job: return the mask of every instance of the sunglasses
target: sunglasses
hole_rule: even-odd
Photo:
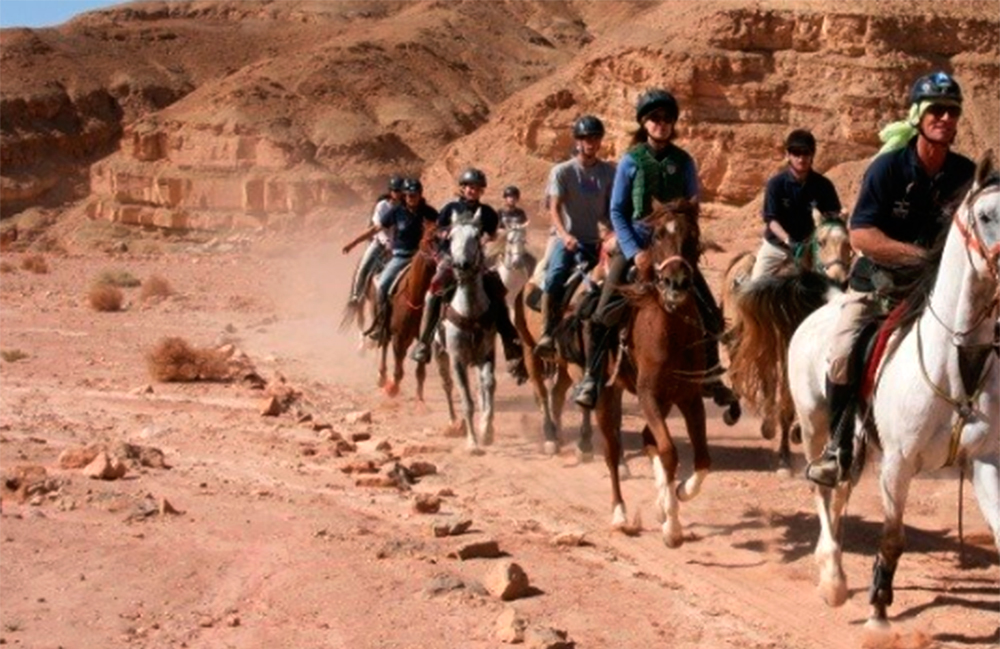
[[[643,119],[646,121],[651,121],[655,123],[673,123],[674,120],[665,112],[660,111],[656,111],[648,115]]]
[[[799,157],[810,157],[814,155],[814,152],[807,149],[794,148],[786,150],[790,156]]]
[[[955,105],[933,104],[926,109],[925,111],[937,119],[941,118],[946,114],[955,119],[961,116],[962,112],[962,107]]]

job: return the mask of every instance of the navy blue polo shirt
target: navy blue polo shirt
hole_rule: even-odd
[[[384,228],[396,227],[393,242],[393,253],[397,255],[411,255],[418,250],[422,236],[424,223],[435,223],[438,218],[438,212],[422,201],[415,211],[410,211],[405,203],[401,203],[383,215],[380,220],[380,225]]]
[[[798,182],[791,169],[787,168],[768,180],[766,187],[763,210],[763,217],[766,224],[775,219],[786,232],[793,242],[804,242],[810,238],[815,228],[812,212],[814,207],[822,213],[838,212],[842,209],[839,197],[833,183],[823,175],[812,170],[807,175],[804,182]],[[784,242],[768,228],[765,228],[764,239],[777,246],[784,246]]]
[[[933,177],[928,176],[920,164],[915,149],[916,136],[906,147],[877,156],[866,170],[857,202],[850,220],[850,229],[877,227],[891,239],[928,248],[933,244],[951,216],[944,208],[960,200],[974,177],[975,163],[961,154],[949,152],[940,171]]]

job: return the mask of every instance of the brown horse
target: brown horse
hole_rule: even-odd
[[[634,284],[620,288],[633,307],[631,326],[627,327],[623,347],[617,352],[609,385],[601,391],[595,410],[598,424],[605,439],[605,458],[611,477],[613,506],[612,527],[625,530],[626,516],[618,469],[620,449],[621,397],[624,390],[635,393],[646,421],[642,434],[644,448],[652,461],[658,493],[656,503],[663,517],[662,534],[667,547],[677,547],[684,541],[679,516],[679,504],[697,495],[710,467],[710,460],[706,435],[706,417],[700,380],[705,371],[704,336],[693,290],[694,259],[684,258],[683,253],[697,249],[697,205],[681,200],[664,205],[654,204],[654,212],[646,219],[653,229],[651,252],[654,268]],[[678,457],[665,420],[675,404],[682,413],[694,454],[694,472],[686,481],[678,482]]]
[[[432,224],[425,226],[420,246],[409,267],[402,271],[390,297],[391,308],[388,332],[378,343],[380,355],[377,384],[390,397],[398,396],[400,383],[404,374],[403,365],[407,351],[418,335],[424,306],[424,299],[436,269],[433,247],[435,228]],[[415,373],[417,381],[417,400],[424,401],[424,384],[426,376],[426,363],[418,363]],[[390,345],[393,351],[394,367],[392,380],[387,379],[387,355]]]
[[[788,475],[792,469],[790,443],[799,441],[798,428],[794,421],[794,408],[789,394],[785,354],[790,341],[790,333],[810,313],[826,301],[828,288],[845,283],[852,256],[846,223],[838,217],[822,216],[814,212],[818,227],[799,258],[785,267],[774,278],[764,277],[751,281],[749,274],[754,262],[753,253],[743,253],[732,260],[726,272],[723,293],[723,312],[732,319],[724,338],[730,357],[729,376],[735,390],[761,417],[761,435],[770,441],[780,431],[778,456],[779,474]]]

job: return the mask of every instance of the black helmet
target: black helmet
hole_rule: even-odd
[[[481,170],[474,168],[468,168],[459,176],[459,185],[462,186],[471,185],[483,188],[487,188],[487,182],[485,174]]]
[[[636,107],[636,120],[641,125],[643,121],[644,117],[656,110],[662,108],[666,110],[668,116],[672,122],[676,122],[679,115],[679,107],[676,99],[670,92],[657,88],[646,90],[639,98]]]
[[[398,192],[403,190],[404,181],[403,177],[398,175],[394,175],[390,177],[388,184],[388,191],[392,192],[394,191]]]
[[[910,92],[910,104],[915,104],[925,100],[949,100],[961,105],[963,99],[960,86],[950,75],[942,71],[938,71],[921,77],[913,85]]]
[[[521,194],[518,187],[512,185],[506,187],[503,192],[503,198],[514,197],[519,199]]]
[[[602,137],[605,135],[605,128],[603,122],[595,116],[591,115],[585,115],[577,119],[573,127],[573,135],[575,139],[580,139],[593,136]]]
[[[794,150],[807,150],[810,154],[814,154],[816,150],[816,141],[813,135],[808,130],[802,129],[795,129],[787,137],[785,143],[785,149],[790,152]]]
[[[402,184],[402,191],[406,193],[422,193],[423,189],[421,181],[415,178],[406,178]]]

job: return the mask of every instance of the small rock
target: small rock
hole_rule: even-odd
[[[422,461],[415,461],[410,463],[409,468],[410,473],[412,474],[415,479],[429,475],[433,475],[437,473],[437,469],[436,465],[430,462]]]
[[[459,577],[449,574],[443,574],[433,577],[423,590],[424,594],[430,596],[436,596],[464,588],[465,584]]]
[[[308,423],[313,421],[313,416],[308,413],[304,413],[298,417],[297,422],[299,424],[303,424]]]
[[[455,497],[455,492],[450,488],[445,487],[439,490],[437,494],[443,498],[446,497]]]
[[[417,495],[414,501],[414,510],[419,513],[429,514],[436,513],[440,510],[441,500],[437,495],[423,493]]]
[[[367,432],[357,432],[351,434],[351,439],[354,443],[365,441],[371,439],[371,433]]]
[[[392,451],[392,446],[390,442],[386,440],[382,440],[376,445],[375,450],[378,451],[388,453]]]
[[[527,625],[527,621],[519,615],[515,609],[508,607],[501,614],[496,622],[496,633],[497,639],[504,643],[511,644],[517,644],[523,642],[525,632]]]
[[[92,479],[111,480],[115,480],[124,477],[127,472],[127,466],[116,456],[112,457],[102,450],[94,460],[83,469],[84,474]]]
[[[228,617],[226,621],[227,626],[232,627],[238,627],[241,623],[241,619],[237,616],[233,615]]]
[[[494,596],[504,601],[510,601],[527,595],[529,591],[529,580],[527,574],[518,564],[507,559],[491,566],[484,579],[484,587]]]
[[[471,528],[472,524],[471,519],[456,520],[435,523],[432,528],[435,537],[440,537],[455,536],[463,534]]]
[[[393,488],[398,488],[399,486],[398,481],[389,476],[383,475],[371,475],[359,477],[355,481],[355,485],[359,487]]]
[[[340,434],[332,430],[332,425],[328,423],[324,422],[313,421],[312,426],[313,431],[318,432],[322,431],[327,430],[331,431],[330,436],[335,435],[340,436]]]
[[[139,396],[146,395],[154,393],[154,389],[152,385],[147,384],[142,386],[137,387],[131,390],[129,394]]]
[[[357,451],[357,446],[353,443],[343,439],[339,439],[334,442],[334,448],[337,453],[342,454],[348,453],[352,453]]]
[[[576,645],[572,640],[568,639],[568,634],[564,631],[548,627],[530,627],[525,631],[524,642],[526,649],[574,649]]]
[[[208,616],[203,616],[199,619],[198,623],[200,627],[207,628],[214,627],[215,621],[212,617]]]
[[[61,452],[58,459],[59,468],[66,469],[77,469],[85,467],[93,461],[102,450],[100,446],[94,445],[84,447],[68,448]]]
[[[379,469],[372,460],[356,460],[348,463],[340,467],[341,471],[348,474],[352,474],[356,473],[361,474],[378,473]]]
[[[449,554],[449,556],[465,560],[476,558],[497,558],[501,556],[498,542],[492,539],[467,543],[460,546],[454,551]]]
[[[261,416],[277,416],[281,414],[283,410],[281,401],[277,396],[272,396],[265,399],[261,404],[261,408],[260,410]]]
[[[556,546],[565,546],[574,547],[582,545],[585,533],[576,531],[565,531],[555,535],[551,540],[551,543]]]
[[[158,513],[159,511],[160,516],[173,515],[179,515],[183,513],[175,508],[166,498],[161,498],[159,502]]]
[[[402,450],[401,455],[403,457],[408,457],[416,455],[446,453],[450,453],[450,448],[440,446],[425,444],[413,444],[407,446]]]
[[[370,410],[366,410],[362,411],[355,411],[348,413],[344,416],[344,421],[349,424],[357,424],[364,423],[368,424],[372,423],[372,416]]]

